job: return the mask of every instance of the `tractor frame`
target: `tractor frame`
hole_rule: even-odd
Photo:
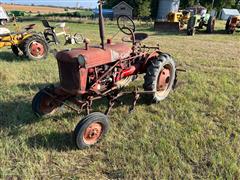
[[[58,63],[60,84],[56,86],[52,85],[46,87],[39,91],[34,97],[32,103],[32,108],[35,114],[39,116],[44,116],[53,113],[58,107],[63,106],[67,107],[79,114],[85,111],[87,116],[80,120],[74,130],[73,137],[77,148],[82,149],[96,144],[105,134],[109,127],[107,116],[115,104],[119,102],[119,98],[127,94],[132,94],[132,104],[129,110],[133,110],[140,96],[143,95],[148,103],[158,102],[165,99],[174,88],[177,81],[177,71],[181,70],[176,68],[175,63],[171,55],[161,52],[159,46],[150,46],[142,45],[141,41],[149,36],[144,33],[135,33],[135,23],[128,16],[120,16],[117,21],[119,29],[127,36],[122,39],[125,42],[131,42],[131,46],[125,43],[113,43],[112,39],[108,39],[106,44],[104,40],[104,22],[102,14],[102,1],[99,1],[99,26],[101,46],[89,46],[90,41],[87,39],[84,40],[85,48],[79,48],[57,52],[55,56]],[[124,87],[129,83],[137,79],[139,74],[145,74],[143,87],[145,90],[139,91],[137,87],[129,91],[124,91]],[[93,103],[105,97],[108,101],[108,107],[103,113],[97,112],[91,112]]]

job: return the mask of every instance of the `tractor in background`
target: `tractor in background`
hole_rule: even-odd
[[[167,20],[165,21],[156,21],[154,25],[154,29],[158,31],[175,31],[177,32],[184,29],[184,26],[187,24],[190,17],[190,12],[186,10],[179,10],[181,11],[173,12],[169,12],[167,15]]]
[[[225,30],[228,34],[232,34],[237,30],[235,29],[240,28],[240,16],[229,16],[229,18],[228,18],[226,23]]]
[[[44,38],[33,30],[35,26],[35,24],[31,24],[22,28],[18,31],[14,32],[10,32],[10,30],[6,28],[0,28],[0,48],[6,47],[9,46],[11,47],[12,51],[16,56],[20,56],[24,55],[25,56],[29,59],[36,60],[44,59],[47,57],[48,53],[48,45]]]
[[[206,9],[201,9],[201,11],[198,10],[198,6],[197,5],[195,9],[194,6],[191,10],[191,16],[188,22],[187,27],[187,35],[195,35],[196,31],[196,30],[200,30],[204,28],[206,28],[206,32],[210,34],[214,32],[215,25],[216,21],[216,17],[209,14]],[[203,8],[202,6],[199,7]]]

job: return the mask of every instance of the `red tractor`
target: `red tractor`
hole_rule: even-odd
[[[32,108],[35,114],[41,116],[52,113],[59,107],[63,105],[79,113],[84,109],[87,115],[77,124],[73,135],[76,146],[80,149],[88,147],[97,143],[104,135],[109,130],[108,115],[115,103],[119,101],[118,98],[126,94],[133,94],[133,103],[130,109],[132,111],[139,97],[143,93],[148,98],[149,102],[158,102],[165,99],[176,84],[176,68],[174,60],[169,54],[161,52],[158,46],[152,47],[141,45],[140,41],[146,38],[148,34],[140,33],[135,33],[135,24],[128,16],[120,16],[117,21],[119,29],[129,36],[122,39],[124,41],[131,42],[132,46],[125,43],[112,43],[110,39],[104,44],[104,25],[102,13],[102,1],[99,1],[99,28],[101,40],[101,46],[89,46],[89,40],[85,39],[85,47],[68,50],[64,50],[59,52],[55,55],[58,62],[60,85],[56,86],[53,85],[46,87],[38,92],[33,99],[32,104]],[[130,92],[124,92],[123,89],[128,83],[136,79],[139,74],[145,74],[143,87],[145,91],[139,91],[136,89]],[[104,113],[96,112],[90,113],[93,102],[102,98],[107,98],[108,102],[108,107]],[[77,105],[78,108],[72,106],[71,103]]]
[[[229,16],[229,17],[226,23],[225,29],[228,34],[232,34],[237,30],[235,29],[240,28],[240,16]]]

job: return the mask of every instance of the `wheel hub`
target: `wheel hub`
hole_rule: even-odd
[[[30,51],[33,56],[38,57],[39,56],[43,56],[44,54],[44,47],[41,43],[34,41],[36,42],[33,42],[30,46]]]
[[[93,144],[97,142],[101,136],[103,129],[101,124],[99,123],[93,123],[89,125],[86,129],[84,133],[83,138],[84,142],[89,145]]]
[[[161,72],[158,79],[157,90],[160,91],[165,91],[163,90],[167,89],[168,86],[170,81],[170,69],[166,68],[164,68]]]

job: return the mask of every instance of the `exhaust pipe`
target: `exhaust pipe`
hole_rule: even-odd
[[[98,1],[99,5],[99,30],[100,34],[101,42],[102,49],[105,49],[104,40],[104,20],[103,16],[102,9],[103,0],[100,0]]]

